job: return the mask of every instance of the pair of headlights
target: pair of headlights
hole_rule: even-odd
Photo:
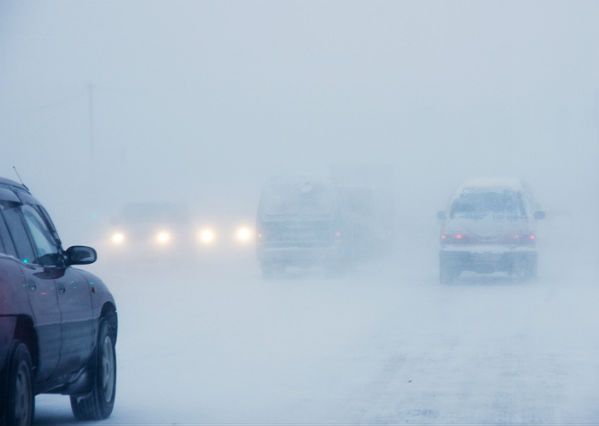
[[[253,229],[248,226],[243,225],[238,227],[237,227],[231,235],[231,239],[235,242],[241,244],[247,244],[253,241],[255,233]],[[206,245],[210,245],[216,242],[219,237],[218,233],[215,229],[211,228],[204,228],[199,231],[197,235],[198,241],[202,244]]]
[[[232,235],[232,240],[239,244],[248,244],[254,240],[254,230],[248,226],[242,225],[237,228]],[[198,243],[208,246],[214,244],[218,239],[218,232],[213,228],[206,227],[199,230],[196,236]],[[160,246],[165,246],[171,244],[174,238],[172,233],[167,230],[162,230],[155,233],[153,237],[153,242]],[[112,234],[110,240],[113,245],[118,246],[126,244],[128,239],[126,233],[119,231]]]

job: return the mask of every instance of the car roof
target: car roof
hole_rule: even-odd
[[[328,179],[322,177],[307,175],[286,175],[284,176],[276,176],[272,177],[266,181],[263,187],[263,191],[271,191],[280,188],[287,188],[285,189],[295,188],[299,190],[305,186],[322,186],[334,188],[333,182]]]
[[[7,186],[25,191],[29,193],[30,192],[26,186],[22,184],[16,182],[12,180],[6,178],[0,177],[0,186]]]
[[[157,221],[171,220],[188,221],[190,218],[190,213],[187,205],[173,202],[137,202],[133,203],[129,203],[123,206],[117,216],[113,220],[126,222],[133,221],[138,221],[159,220]]]
[[[462,184],[457,192],[459,193],[470,190],[501,190],[509,190],[518,192],[524,190],[524,186],[520,180],[516,178],[492,178],[483,177],[479,178],[471,179]]]
[[[28,188],[24,185],[8,179],[0,177],[0,201],[16,202],[28,204],[33,204],[40,205],[39,201],[35,199]]]
[[[301,184],[307,182],[329,182],[329,180],[325,178],[321,177],[317,175],[301,174],[292,174],[290,175],[278,175],[270,177],[266,182],[268,184],[272,183],[277,184],[283,183],[284,184],[293,184],[297,183]]]

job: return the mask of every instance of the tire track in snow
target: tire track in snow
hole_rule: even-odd
[[[446,350],[430,354],[395,354],[389,357],[375,379],[361,393],[352,398],[354,407],[350,414],[351,421],[361,424],[445,424],[449,423],[490,424],[546,424],[559,422],[556,409],[563,398],[565,390],[563,382],[567,374],[557,356],[529,357],[525,354],[497,353],[493,356],[486,353],[475,353],[467,358],[450,346]]]

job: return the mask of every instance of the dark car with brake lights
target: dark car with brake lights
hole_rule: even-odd
[[[115,301],[104,283],[93,274],[73,267],[93,263],[97,257],[95,249],[83,246],[74,246],[64,250],[56,229],[46,210],[31,194],[25,186],[0,177],[0,425],[30,425],[33,419],[35,394],[52,393],[69,395],[74,416],[82,420],[98,420],[110,416],[114,405],[116,385],[116,362],[115,347],[118,327]]]
[[[330,182],[325,180],[308,178],[301,176],[272,178],[263,188],[257,214],[257,253],[263,275],[268,278],[282,273],[289,267],[297,267],[304,268],[315,267],[336,268],[342,257],[344,229],[340,214],[338,193]]]
[[[263,188],[257,214],[257,253],[262,273],[265,278],[282,275],[289,269],[324,269],[327,273],[336,275],[345,271],[350,267],[374,258],[380,252],[388,249],[387,243],[391,234],[386,218],[391,215],[385,212],[389,204],[380,202],[380,192],[367,185],[339,185],[326,178],[299,176],[281,176],[270,179]]]

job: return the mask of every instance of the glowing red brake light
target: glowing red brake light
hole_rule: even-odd
[[[440,235],[440,239],[443,241],[451,241],[462,242],[467,240],[465,235],[461,233],[450,234],[446,234],[444,233]]]
[[[513,234],[507,237],[506,238],[516,243],[521,243],[525,244],[528,242],[535,242],[536,240],[536,235],[531,233],[532,234],[524,233],[521,233],[517,234]]]

